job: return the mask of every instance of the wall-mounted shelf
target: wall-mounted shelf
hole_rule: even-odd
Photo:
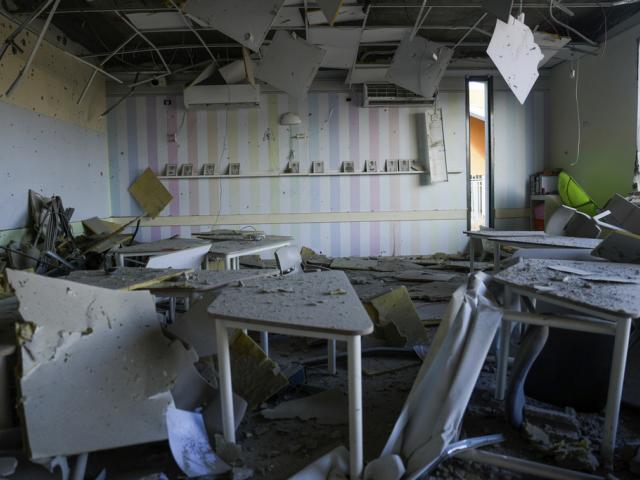
[[[380,175],[409,175],[424,174],[426,171],[404,171],[402,172],[337,172],[315,173],[283,173],[263,172],[234,175],[203,175],[181,176],[158,176],[159,179],[166,180],[202,179],[223,178],[221,179],[248,178],[277,177],[311,177],[334,176],[357,176]]]

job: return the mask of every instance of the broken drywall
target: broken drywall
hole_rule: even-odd
[[[510,15],[508,24],[498,19],[488,48],[487,53],[514,94],[522,105],[525,101],[538,77],[538,65],[544,57],[539,46],[535,43],[533,33],[525,23],[523,14],[517,19]]]
[[[132,292],[112,291],[24,272],[8,270],[9,280],[20,302],[20,313],[25,322],[19,327],[22,367],[20,385],[25,426],[32,458],[69,455],[167,439],[164,415],[172,400],[169,391],[179,372],[195,360],[195,354],[185,349],[180,342],[167,339],[161,332],[152,295],[148,291]]]
[[[371,300],[371,303],[377,312],[377,320],[376,324],[384,333],[386,339],[392,346],[403,347],[408,347],[426,343],[428,339],[427,332],[419,318],[418,314],[406,288],[403,286]]]

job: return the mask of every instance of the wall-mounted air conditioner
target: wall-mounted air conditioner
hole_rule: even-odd
[[[416,107],[427,106],[431,106],[434,102],[434,98],[425,98],[410,91],[390,83],[363,83],[363,101],[362,106],[366,108],[371,107],[406,106],[412,106]]]
[[[260,103],[260,87],[246,84],[240,84],[236,85],[197,85],[188,87],[184,89],[184,102],[187,109],[210,109],[258,107]]]

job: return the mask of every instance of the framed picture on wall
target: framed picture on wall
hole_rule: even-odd
[[[211,176],[215,174],[215,164],[213,163],[208,163],[203,165],[202,175],[206,176]]]
[[[342,171],[345,173],[353,173],[354,171],[354,162],[350,161],[346,161],[342,162]]]
[[[167,164],[165,168],[165,175],[168,176],[176,176],[177,174],[177,165],[173,164]]]
[[[240,163],[230,163],[229,166],[229,175],[239,175],[240,173]]]
[[[366,171],[370,173],[375,172],[377,172],[377,161],[373,160],[367,160],[366,165]]]
[[[398,170],[403,172],[407,172],[411,170],[411,161],[409,160],[401,160],[403,159],[399,160]]]
[[[324,162],[313,162],[312,165],[312,172],[315,173],[324,173]]]
[[[387,159],[386,162],[386,171],[389,172],[397,172],[399,168],[399,161],[397,160],[391,160]]]
[[[189,163],[186,163],[181,165],[180,175],[183,176],[192,176],[193,174],[193,164]]]
[[[294,161],[290,161],[288,164],[287,172],[290,173],[299,173],[300,169],[299,162]]]

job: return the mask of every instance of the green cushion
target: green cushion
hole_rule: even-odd
[[[588,215],[593,216],[597,214],[599,207],[575,180],[575,179],[566,172],[563,171],[559,173],[558,180],[558,188],[561,199],[564,204]]]

